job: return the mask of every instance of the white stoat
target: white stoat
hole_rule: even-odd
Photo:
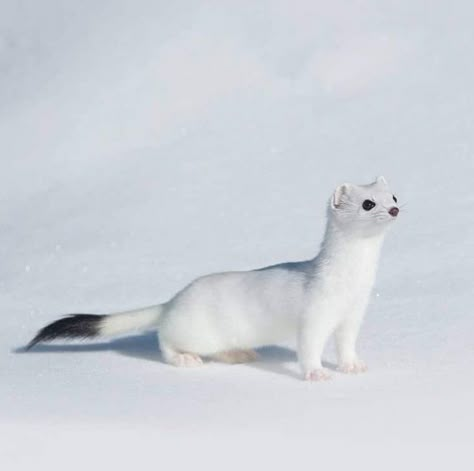
[[[201,366],[204,357],[231,363],[249,361],[255,358],[254,348],[278,343],[293,337],[297,339],[299,360],[305,380],[324,380],[330,378],[327,370],[323,368],[321,358],[326,342],[332,333],[336,334],[339,370],[353,374],[364,371],[366,367],[356,353],[356,340],[374,282],[381,246],[387,230],[398,214],[397,200],[383,177],[379,177],[374,183],[366,185],[343,184],[336,189],[329,202],[327,227],[319,255],[308,261],[279,264],[252,271],[217,273],[196,279],[166,303],[134,311],[110,315],[75,314],[59,320],[43,328],[30,343],[28,349],[39,342],[60,338],[87,337],[119,335],[134,330],[157,329],[162,353],[166,362],[176,366]]]

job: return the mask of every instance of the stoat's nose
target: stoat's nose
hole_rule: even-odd
[[[396,207],[393,207],[388,211],[391,216],[396,217],[398,215],[399,211],[400,210]]]

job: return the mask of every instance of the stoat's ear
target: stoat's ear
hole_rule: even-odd
[[[379,184],[386,185],[388,184],[387,181],[384,176],[378,176],[376,179],[376,183]]]
[[[331,201],[331,206],[333,209],[337,209],[340,207],[341,203],[343,197],[348,193],[350,185],[346,183],[337,187],[332,196]]]

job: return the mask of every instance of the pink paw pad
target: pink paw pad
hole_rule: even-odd
[[[174,357],[173,362],[176,366],[181,367],[194,367],[199,366],[203,364],[203,360],[202,359],[199,355],[190,353],[180,353],[182,354],[178,354]]]
[[[326,381],[331,379],[331,375],[330,374],[327,370],[323,368],[318,368],[320,369],[311,370],[306,372],[305,375],[305,380],[310,381]]]
[[[338,367],[338,371],[348,374],[357,374],[361,373],[366,372],[368,368],[367,367],[365,363],[359,360],[357,361],[344,363]]]

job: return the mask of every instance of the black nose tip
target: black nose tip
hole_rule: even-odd
[[[396,217],[398,215],[399,211],[400,210],[396,207],[393,207],[388,211],[391,216]]]

